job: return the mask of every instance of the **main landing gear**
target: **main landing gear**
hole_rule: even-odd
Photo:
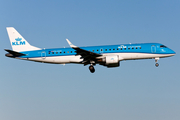
[[[90,72],[93,73],[95,72],[95,69],[93,65],[90,65],[89,68]]]
[[[157,67],[160,65],[157,63],[159,59],[160,58],[155,58],[155,60],[156,64],[154,65]]]
[[[93,65],[96,65],[95,61],[90,61],[90,64],[89,69],[91,73],[94,73],[95,71],[95,69]]]

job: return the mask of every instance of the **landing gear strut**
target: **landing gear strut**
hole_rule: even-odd
[[[90,65],[89,68],[90,72],[93,73],[95,72],[94,66],[92,65]]]
[[[156,64],[154,65],[157,67],[160,65],[157,63],[159,59],[160,58],[155,58],[155,60]]]

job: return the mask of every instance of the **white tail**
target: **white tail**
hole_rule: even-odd
[[[8,33],[11,45],[13,50],[19,52],[24,51],[28,51],[39,50],[41,49],[30,45],[16,30],[16,29],[12,27],[8,27],[6,28]]]

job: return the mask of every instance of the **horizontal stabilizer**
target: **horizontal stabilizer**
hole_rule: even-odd
[[[14,57],[25,56],[26,54],[21,53],[14,51],[6,49],[4,50],[8,52],[11,54],[6,54],[7,57]]]

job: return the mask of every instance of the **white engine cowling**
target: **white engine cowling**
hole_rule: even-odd
[[[116,56],[106,56],[105,59],[107,65],[110,64],[118,63],[119,62],[117,54]]]
[[[118,67],[119,65],[119,57],[116,55],[112,56],[106,56],[105,59],[105,63],[107,67]]]

